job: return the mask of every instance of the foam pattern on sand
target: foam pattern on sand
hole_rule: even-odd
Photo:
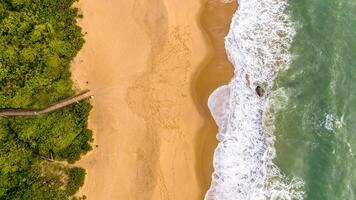
[[[273,128],[268,127],[273,118],[266,115],[269,105],[269,96],[276,74],[287,67],[290,61],[289,49],[294,35],[294,30],[291,22],[285,11],[287,4],[286,0],[240,0],[238,9],[233,18],[230,30],[225,42],[228,56],[235,68],[235,74],[229,85],[220,87],[210,95],[208,105],[212,114],[219,127],[217,138],[219,142],[214,155],[214,169],[211,186],[205,197],[206,200],[270,200],[275,199],[282,200],[303,199],[302,189],[303,183],[300,179],[287,179],[272,161],[275,155]],[[264,89],[264,94],[261,98],[255,90],[258,85]]]

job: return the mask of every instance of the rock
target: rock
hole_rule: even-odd
[[[262,87],[258,86],[257,86],[255,90],[258,95],[258,96],[262,97],[264,95],[265,91]]]

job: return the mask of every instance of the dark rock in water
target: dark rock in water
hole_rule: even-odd
[[[265,91],[262,87],[258,86],[257,86],[255,90],[257,91],[255,92],[259,95],[258,96],[262,97],[264,95]]]
[[[294,80],[290,80],[292,81],[288,81],[286,84],[286,86],[293,88],[296,88],[300,83],[301,82]]]
[[[298,100],[300,100],[304,99],[305,96],[303,92],[299,93],[296,97]]]

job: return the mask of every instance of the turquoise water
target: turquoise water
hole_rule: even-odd
[[[283,109],[277,112],[275,126],[277,156],[275,162],[288,177],[301,177],[305,183],[306,200],[356,200],[356,75],[356,0],[289,0],[289,11],[295,26],[296,35],[291,49],[292,61],[289,69],[280,73],[275,81],[274,90],[283,90],[288,97],[288,101]]]

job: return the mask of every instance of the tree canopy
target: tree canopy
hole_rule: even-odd
[[[84,41],[81,29],[77,24],[76,20],[79,16],[78,9],[72,7],[74,0],[1,0],[0,5],[0,108],[43,108],[59,100],[72,96],[74,92],[69,68],[71,62],[83,45]],[[63,199],[71,199],[84,181],[85,173],[84,169],[67,167],[59,162],[49,162],[48,159],[73,163],[81,158],[80,156],[91,150],[92,133],[87,128],[87,121],[91,106],[89,102],[85,101],[48,114],[36,117],[18,117],[6,118],[0,117],[0,200],[24,199],[28,200]]]

